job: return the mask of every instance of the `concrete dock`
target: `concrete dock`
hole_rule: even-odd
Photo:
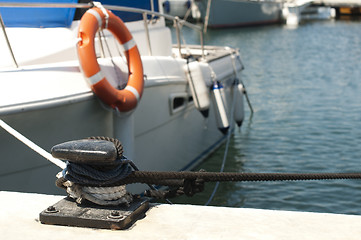
[[[361,7],[361,0],[314,0],[313,3],[316,4],[333,7]]]
[[[337,16],[348,15],[352,16],[353,15],[360,16],[361,14],[361,0],[315,0],[311,3],[314,5],[330,7],[335,9],[336,11]]]
[[[90,240],[135,239],[224,239],[319,239],[360,239],[361,233],[361,216],[321,213],[314,213],[267,210],[220,207],[210,207],[187,205],[154,205],[146,212],[146,217],[136,222],[133,226],[126,230],[102,230],[85,228],[45,225],[39,222],[39,213],[49,206],[62,199],[64,196],[56,196],[10,192],[0,192],[1,205],[0,210],[0,235],[2,239],[34,239],[38,240],[47,239],[85,239]]]
[[[320,5],[324,6],[335,7],[361,7],[361,0],[285,0],[284,3],[287,4],[301,5],[308,4]]]

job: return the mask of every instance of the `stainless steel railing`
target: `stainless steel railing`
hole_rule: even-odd
[[[147,41],[148,51],[149,54],[152,55],[151,44],[148,25],[156,15],[158,17],[163,17],[166,19],[174,22],[174,27],[176,28],[177,40],[177,45],[181,56],[182,43],[181,41],[180,32],[183,25],[199,32],[200,36],[200,42],[202,53],[202,57],[204,57],[204,53],[203,32],[201,27],[190,23],[186,21],[170,15],[149,10],[136,8],[119,6],[109,5],[104,5],[102,6],[110,10],[117,11],[129,12],[142,14],[145,28]],[[0,2],[0,7],[31,8],[79,8],[86,9],[94,6],[91,4],[80,4],[46,3],[18,3]],[[12,50],[10,42],[7,36],[5,26],[3,22],[0,13],[1,26],[2,30],[7,42],[8,47],[10,51],[15,65],[18,67],[17,62]],[[148,20],[148,16],[152,16],[150,20]]]

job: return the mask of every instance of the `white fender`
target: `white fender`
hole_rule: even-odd
[[[191,5],[192,18],[194,19],[198,19],[197,20],[201,18],[201,14],[197,4],[193,1],[195,0],[192,0]]]
[[[222,98],[225,108],[225,109],[227,116],[229,116],[229,112],[232,110],[230,110],[231,106],[229,104],[229,100],[227,99],[227,95],[225,91],[225,87],[224,89],[223,85],[221,85],[220,90],[220,91]]]
[[[202,114],[204,117],[208,117],[210,104],[209,93],[209,89],[207,88],[203,73],[199,62],[195,61],[193,62],[187,63],[184,67],[187,77],[192,95],[195,106]]]
[[[234,90],[234,94],[236,94],[235,99],[235,100],[234,119],[237,124],[239,127],[241,126],[244,119],[245,114],[244,111],[244,87],[242,83],[236,83],[235,86]]]
[[[221,92],[223,87],[221,83],[219,82],[214,82],[213,86],[212,87],[213,98],[215,113],[216,121],[218,128],[223,134],[227,134],[230,125],[228,119],[226,110]]]

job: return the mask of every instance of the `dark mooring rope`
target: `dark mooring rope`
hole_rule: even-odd
[[[166,172],[140,171],[131,160],[126,159],[123,155],[123,149],[121,143],[116,139],[104,137],[92,137],[89,139],[104,140],[113,142],[117,150],[117,158],[112,165],[102,166],[92,166],[84,164],[81,165],[69,162],[66,169],[64,169],[65,175],[57,181],[57,186],[64,187],[63,183],[67,180],[80,185],[97,186],[101,186],[105,187],[112,186],[117,186],[135,183],[142,183],[147,184],[151,189],[152,194],[158,195],[164,198],[185,194],[191,196],[196,193],[203,191],[205,182],[243,181],[291,181],[314,180],[349,179],[361,179],[361,173],[250,173],[218,172],[206,172],[202,170],[198,172]],[[152,184],[164,186],[169,186],[170,190],[166,192],[159,192]]]
[[[174,184],[176,179],[180,180],[185,179],[193,180],[197,179],[201,179],[205,182],[230,181],[290,181],[313,180],[321,180],[344,179],[361,179],[361,173],[234,173],[202,172],[163,172],[141,171],[135,171],[116,184],[146,183],[149,184],[158,184],[160,185],[166,183],[166,180],[173,180]]]

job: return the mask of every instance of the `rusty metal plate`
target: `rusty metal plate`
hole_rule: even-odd
[[[68,226],[84,227],[104,229],[128,229],[133,223],[142,218],[145,217],[145,213],[149,208],[149,202],[144,198],[135,199],[129,206],[122,205],[118,206],[100,206],[89,202],[78,205],[72,198],[66,197],[55,204],[49,207],[40,213],[40,222],[44,224]]]

